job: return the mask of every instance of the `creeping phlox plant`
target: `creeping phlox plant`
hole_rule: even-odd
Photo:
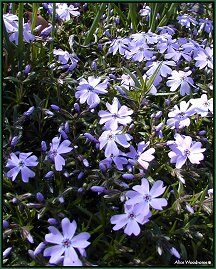
[[[5,266],[163,266],[174,265],[178,260],[205,261],[213,264],[213,216],[212,212],[213,186],[213,33],[212,6],[208,3],[128,3],[3,3],[3,10],[3,214],[3,261]]]

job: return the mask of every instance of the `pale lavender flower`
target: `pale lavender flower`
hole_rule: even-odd
[[[60,137],[56,137],[52,139],[52,143],[50,143],[50,150],[48,153],[49,158],[53,160],[55,164],[55,169],[58,171],[62,171],[62,167],[65,165],[65,161],[63,157],[60,155],[62,154],[70,152],[73,148],[68,146],[72,143],[68,140],[64,140],[60,145],[60,142],[61,138]]]
[[[159,31],[161,35],[166,34],[173,35],[174,34],[176,29],[171,25],[169,25],[167,26],[158,27],[157,30],[158,31]]]
[[[125,51],[128,50],[128,44],[130,43],[130,39],[126,38],[118,37],[112,41],[110,45],[110,49],[109,47],[108,53],[112,53],[114,56],[118,50],[120,54],[123,55],[124,55]]]
[[[12,14],[6,13],[8,14],[3,14],[3,19],[5,26],[6,30],[8,33],[12,33],[18,30],[18,16]]]
[[[155,157],[152,155],[155,151],[154,147],[147,150],[145,149],[149,146],[150,142],[145,143],[143,140],[142,142],[138,143],[138,145],[137,152],[133,146],[130,146],[130,152],[129,152],[125,155],[129,158],[128,162],[133,165],[135,165],[138,163],[143,169],[147,170],[149,165],[149,162],[153,160]]]
[[[31,33],[31,28],[29,23],[24,23],[23,26],[23,34],[24,40],[28,43],[29,43],[34,40],[35,40],[35,36],[32,34]],[[15,44],[18,45],[18,28],[13,30],[15,31],[9,36],[9,40],[12,42],[15,41]]]
[[[213,98],[210,98],[208,101],[208,98],[206,94],[202,94],[202,96],[200,98],[190,99],[190,103],[192,104],[195,111],[203,117],[208,115],[209,111],[213,114]]]
[[[149,6],[145,5],[143,7],[139,12],[140,16],[150,16],[151,12],[151,8]]]
[[[103,94],[107,93],[107,80],[104,80],[101,84],[101,78],[99,77],[90,76],[89,78],[88,76],[88,82],[86,79],[82,78],[80,81],[79,85],[76,90],[75,97],[80,99],[80,103],[82,104],[86,102],[90,106],[94,104],[97,105],[100,103],[100,99],[98,95],[99,94]]]
[[[65,66],[68,62],[70,60],[73,65],[73,63],[77,64],[78,60],[75,54],[73,53],[71,54],[67,51],[66,50],[64,51],[61,49],[55,49],[54,48],[53,53],[57,58],[58,56],[58,60],[61,64],[65,64]]]
[[[45,239],[47,243],[56,244],[53,246],[49,247],[44,250],[43,254],[45,257],[50,256],[49,263],[56,264],[63,255],[63,266],[68,266],[83,265],[79,258],[75,249],[75,248],[82,252],[83,252],[86,247],[91,243],[87,241],[90,237],[90,234],[86,232],[83,232],[75,236],[74,236],[77,226],[75,219],[72,223],[68,218],[64,218],[61,222],[62,230],[61,234],[58,229],[53,226],[48,227],[50,233],[45,235]]]
[[[187,159],[193,164],[199,164],[202,159],[203,161],[204,157],[203,153],[206,149],[205,148],[201,148],[202,146],[201,142],[196,142],[191,140],[193,139],[189,136],[184,136],[179,134],[175,134],[174,139],[175,137],[175,141],[168,141],[169,146],[172,151],[167,154],[171,158],[170,162],[176,164],[176,168],[181,168],[185,163]]]
[[[188,127],[190,124],[190,116],[191,116],[195,114],[195,110],[192,106],[190,107],[189,108],[190,102],[187,102],[183,101],[181,102],[180,103],[180,109],[176,104],[174,107],[171,112],[168,113],[168,117],[171,119],[168,119],[166,124],[172,128],[170,129],[181,129],[184,127]]]
[[[132,136],[126,133],[122,133],[122,129],[120,128],[114,131],[112,130],[104,131],[99,138],[100,148],[101,149],[103,149],[106,145],[105,152],[105,157],[110,157],[111,155],[118,156],[120,153],[116,143],[117,143],[123,147],[126,148],[127,148],[131,145],[127,142],[130,141],[132,138]]]
[[[115,165],[118,170],[123,170],[123,165],[127,164],[128,162],[128,160],[124,157],[120,156],[118,156],[123,154],[122,153],[120,150],[119,154],[120,155],[114,156],[112,153],[110,157],[108,157],[105,159],[101,161],[100,160],[100,164],[106,165],[104,166],[110,169],[113,161]]]
[[[172,73],[172,68],[171,70],[170,66],[176,66],[176,63],[173,61],[163,61],[159,70],[158,73],[160,75],[163,77],[168,77],[166,76]],[[147,76],[152,76],[158,67],[161,62],[159,61],[155,61],[153,62],[152,62],[149,69],[146,73]]]
[[[181,47],[176,50],[172,48],[170,48],[169,52],[165,54],[165,59],[171,59],[175,61],[176,62],[180,62],[178,61],[182,58],[187,61],[190,62],[192,58],[191,57],[189,53],[189,51],[185,50]]]
[[[149,46],[144,42],[138,42],[132,41],[130,44],[129,48],[130,50],[125,52],[126,58],[129,59],[131,58],[133,61],[137,61],[140,62],[144,60],[151,60],[153,56],[153,52],[151,51]]]
[[[140,234],[141,230],[139,224],[143,225],[144,224],[148,222],[150,217],[151,217],[151,213],[150,212],[144,216],[142,213],[143,212],[137,212],[137,210],[135,210],[133,206],[124,205],[124,209],[125,213],[123,214],[116,215],[112,216],[110,220],[111,224],[115,224],[115,225],[112,229],[115,231],[120,230],[118,229],[124,228],[124,233],[130,236],[133,234],[136,236]]]
[[[167,206],[167,200],[164,198],[156,198],[165,192],[166,187],[163,187],[163,181],[159,180],[155,181],[150,191],[149,188],[149,183],[147,179],[146,178],[142,178],[141,183],[141,185],[135,185],[132,189],[134,190],[132,191],[127,191],[126,196],[130,199],[125,202],[126,205],[134,205],[136,212],[141,212],[143,216],[145,216],[149,214],[150,210],[150,206],[155,209],[160,210],[164,209],[161,207]]]
[[[134,85],[135,87],[135,83],[134,81],[130,75],[125,75],[124,73],[121,77],[121,86],[125,88],[127,90],[133,89]]]
[[[195,66],[198,67],[200,68],[198,69],[202,69],[206,67],[206,66],[210,68],[211,69],[213,69],[213,48],[207,47],[204,49],[200,49],[197,55],[194,59],[196,60]]]
[[[204,29],[205,32],[208,33],[212,32],[213,30],[213,21],[208,19],[209,18],[204,18],[206,19],[200,19],[199,22],[200,28],[198,32],[200,32]]]
[[[195,85],[193,80],[190,76],[192,73],[192,71],[185,72],[183,71],[179,71],[173,70],[170,77],[168,77],[168,81],[166,83],[167,86],[170,87],[170,91],[176,91],[180,86],[180,94],[181,96],[188,95],[190,94],[191,86]]]
[[[7,162],[6,167],[12,169],[7,172],[7,177],[12,177],[12,181],[14,181],[19,173],[20,171],[21,173],[22,181],[26,183],[30,180],[28,179],[31,178],[35,176],[35,173],[27,167],[32,167],[37,166],[38,163],[37,158],[35,155],[29,156],[33,153],[31,152],[27,153],[19,153],[19,157],[15,156],[17,155],[13,153],[10,154],[10,157]]]
[[[101,118],[99,122],[100,124],[104,124],[105,122],[105,128],[108,129],[115,130],[118,128],[118,124],[126,125],[130,123],[132,120],[133,119],[129,116],[132,114],[133,114],[133,110],[124,105],[122,106],[121,106],[119,101],[118,98],[114,97],[112,105],[108,103],[106,103],[106,108],[107,106],[108,111],[101,110],[98,114]]]
[[[177,16],[178,23],[182,24],[180,25],[187,27],[185,28],[190,28],[191,24],[195,26],[198,24],[198,23],[195,18],[194,18],[191,16],[187,14],[185,14]]]
[[[164,125],[164,123],[162,122],[156,126],[155,127],[155,131],[156,133],[159,137],[160,138],[164,137],[163,136],[162,129]]]
[[[70,15],[74,16],[75,17],[79,16],[80,14],[79,10],[78,12],[78,7],[75,8],[73,5],[69,5],[69,6],[65,3],[59,3],[57,4],[56,13],[58,14],[59,18],[65,21],[69,21],[70,19]]]

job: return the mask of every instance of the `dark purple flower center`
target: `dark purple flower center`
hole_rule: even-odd
[[[207,101],[206,100],[203,104],[205,107],[209,107],[210,105],[211,104]]]
[[[147,195],[144,195],[144,200],[147,202],[151,201],[151,196],[149,194],[145,194]]]
[[[24,163],[25,162],[21,161],[17,164],[21,167],[24,167]]]
[[[139,51],[144,51],[144,48],[143,47],[139,47]]]
[[[114,140],[115,136],[116,135],[110,134],[108,136],[109,141],[110,140]]]
[[[189,156],[190,154],[190,152],[187,148],[184,152],[186,156]]]
[[[51,150],[51,157],[55,157],[57,154],[57,150],[55,148],[52,152]]]
[[[72,242],[68,239],[64,239],[62,242],[63,246],[67,248],[70,247],[71,243]]]
[[[184,118],[185,114],[186,113],[182,112],[180,114],[179,112],[179,117],[182,118]]]
[[[112,116],[113,118],[117,118],[119,116],[117,114],[113,114]]]
[[[94,88],[91,86],[89,86],[88,90],[90,91],[94,91]]]
[[[133,219],[134,218],[134,214],[132,212],[129,216],[130,219]]]

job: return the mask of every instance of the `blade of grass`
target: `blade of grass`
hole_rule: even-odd
[[[22,70],[23,56],[23,17],[24,5],[23,3],[19,3],[19,9],[18,14],[19,22],[18,39],[18,69],[21,70]]]
[[[175,16],[177,10],[178,4],[179,3],[172,3],[170,6],[169,10],[166,13],[162,18],[159,23],[158,26],[159,27],[166,25],[171,16]]]
[[[12,3],[12,14],[16,14],[17,8],[17,7],[16,3]]]
[[[151,24],[149,26],[152,32],[154,32],[156,29],[156,17],[158,9],[158,3],[151,3],[151,11],[149,23]]]
[[[100,6],[100,7],[92,24],[89,31],[83,44],[84,46],[90,43],[90,42],[97,27],[100,20],[100,18],[103,14],[105,10],[106,6],[106,3],[102,3]]]
[[[130,19],[132,24],[133,30],[133,32],[137,32],[137,7],[136,3],[129,3],[129,11]]]

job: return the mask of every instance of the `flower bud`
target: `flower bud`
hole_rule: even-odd
[[[84,135],[86,139],[86,141],[88,141],[96,143],[99,141],[93,136],[89,133],[84,133]]]
[[[120,18],[118,17],[116,17],[115,21],[116,25],[119,25],[120,23]]]
[[[46,142],[44,141],[42,141],[41,144],[41,150],[44,152],[46,152],[47,148]]]
[[[189,213],[194,214],[194,209],[188,204],[186,204],[186,208]]]
[[[52,225],[56,225],[58,223],[56,219],[54,218],[49,218],[48,221],[48,223]]]
[[[49,178],[53,176],[54,174],[54,172],[52,171],[50,171],[44,175],[44,178]]]
[[[132,180],[136,177],[132,174],[126,173],[122,175],[122,179],[123,178],[127,180]]]
[[[6,249],[3,253],[3,258],[6,258],[10,253],[12,249],[12,247],[10,247]]]
[[[44,197],[42,193],[41,192],[37,192],[36,194],[36,198],[39,202],[43,202],[44,201]]]
[[[33,259],[35,259],[34,251],[30,250],[28,250],[28,252],[29,256]]]
[[[33,106],[31,107],[27,110],[27,111],[23,113],[23,115],[28,116],[30,116],[33,112],[35,109],[35,107]]]
[[[79,188],[78,191],[77,189],[78,193],[82,193],[84,190],[84,188],[80,187],[82,188]]]
[[[202,131],[199,131],[198,135],[201,136],[205,135],[206,133],[206,131],[204,130],[200,130]]]
[[[89,167],[89,163],[87,159],[83,159],[82,161],[85,167]]]
[[[54,110],[56,111],[60,111],[60,107],[56,105],[52,104],[50,107]]]
[[[98,70],[97,69],[97,62],[95,61],[93,61],[91,65],[91,69],[94,71]]]
[[[176,258],[180,259],[181,256],[180,255],[178,251],[173,247],[170,249],[170,253],[176,257]]]
[[[30,71],[31,66],[29,64],[27,65],[26,66],[24,71],[24,75],[27,76]]]
[[[106,188],[101,186],[93,186],[90,188],[93,192],[97,192],[98,194],[103,193],[104,193],[106,192]]]
[[[76,103],[74,104],[74,108],[79,114],[80,112],[80,107],[78,103]]]
[[[68,137],[66,133],[62,130],[60,130],[60,133],[64,140],[65,138],[65,140],[68,139]]]
[[[64,197],[62,196],[61,195],[58,199],[61,204],[65,203],[64,202]]]
[[[81,180],[83,178],[84,174],[84,172],[81,172],[79,173],[77,178],[79,179],[77,180]]]
[[[47,245],[43,242],[41,242],[36,248],[33,253],[34,253],[34,256],[36,256],[43,251],[46,246]]]
[[[9,227],[9,224],[7,220],[3,220],[3,228],[6,229]]]
[[[15,147],[18,141],[18,136],[14,136],[11,141],[10,144],[12,147]]]

